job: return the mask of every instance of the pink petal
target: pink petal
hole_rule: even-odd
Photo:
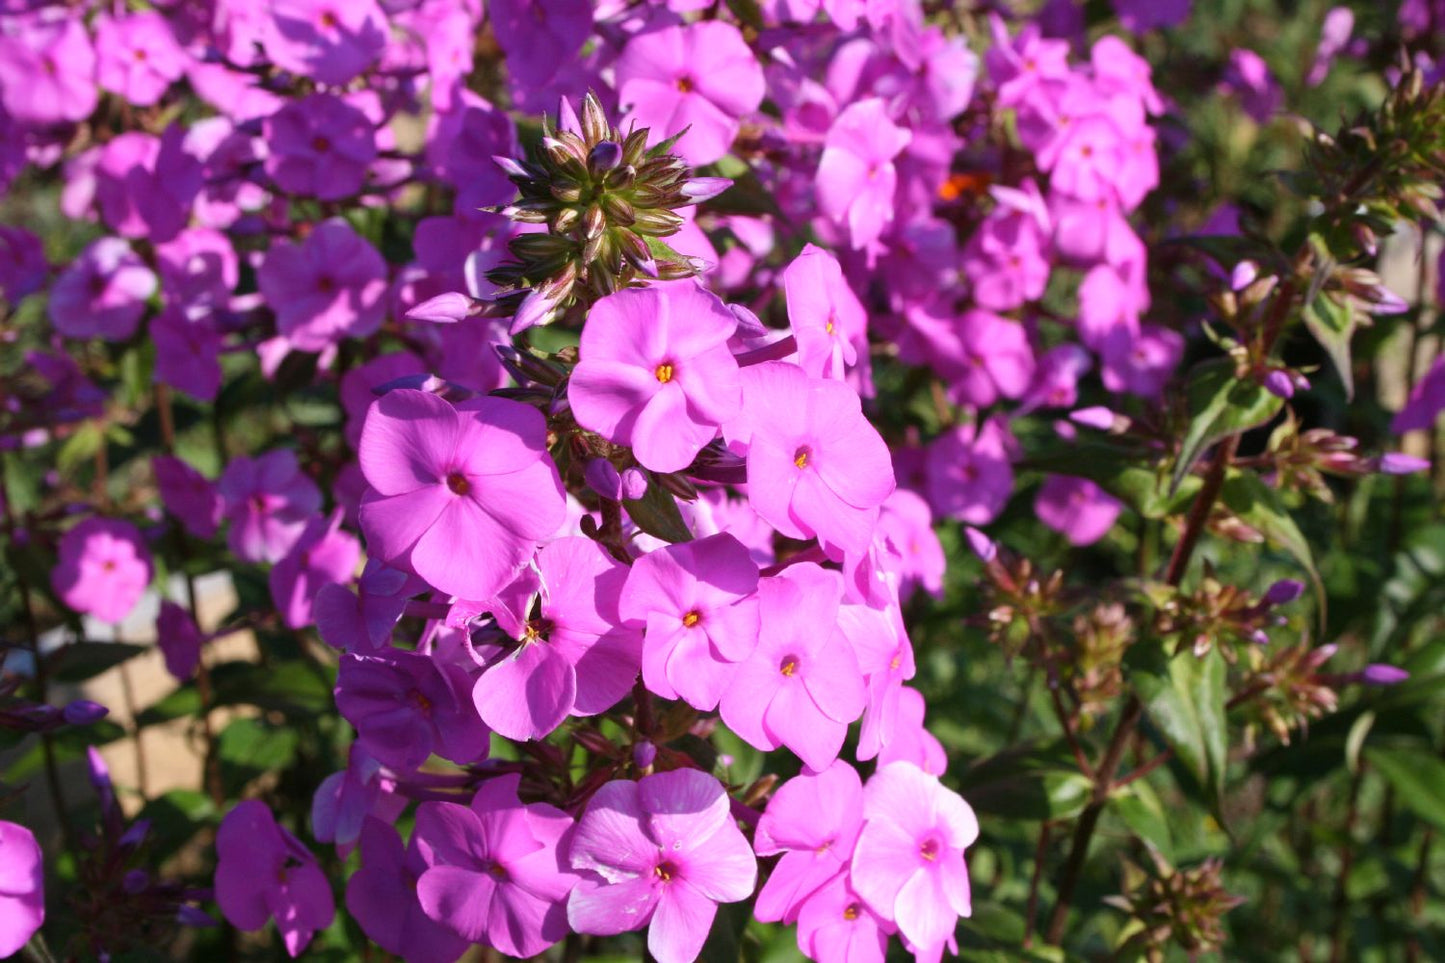
[[[584,879],[572,890],[567,902],[567,922],[575,932],[597,935],[613,935],[638,929],[646,925],[653,917],[659,894],[651,879],[649,866],[649,876],[627,879],[611,884]]]
[[[664,888],[651,922],[648,935],[648,949],[659,963],[692,963],[698,956],[706,939],[716,914],[717,905],[683,879],[676,879]]]
[[[575,702],[577,681],[574,667],[545,643],[526,644],[515,654],[498,663],[479,678],[473,691],[473,701],[482,720],[499,734],[507,738],[521,740],[540,738],[553,730],[563,721]]]

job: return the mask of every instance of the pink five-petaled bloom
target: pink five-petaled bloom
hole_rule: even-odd
[[[417,879],[416,894],[426,915],[471,942],[482,942],[511,957],[532,957],[568,934],[566,900],[578,878],[565,865],[558,846],[573,824],[569,815],[546,803],[522,804],[517,796],[521,775],[513,774],[490,779],[478,791],[469,806],[443,802],[425,802],[417,809],[416,847],[430,865]]]
[[[820,773],[805,773],[785,783],[770,800],[756,830],[754,847],[759,857],[783,853],[760,892],[755,905],[755,914],[760,921],[794,923],[803,903],[824,884],[846,872],[863,820],[863,788],[855,768],[843,761],[837,760]]]
[[[276,65],[329,86],[344,85],[370,66],[383,53],[388,37],[388,22],[375,0],[274,0],[260,8],[273,21],[263,35],[267,54]]]
[[[764,72],[737,28],[718,19],[681,26],[672,26],[634,36],[616,63],[619,102],[630,111],[627,120],[651,129],[654,142],[687,131],[674,150],[693,167],[711,163],[726,155],[739,130],[741,118],[757,109],[765,94]]]
[[[299,351],[318,352],[337,343],[344,337],[363,337],[374,333],[381,325],[386,312],[386,265],[379,252],[340,218],[319,223],[299,245],[284,240],[272,246],[256,275],[261,292],[275,312],[280,333]]]
[[[542,591],[540,618],[515,626],[520,646],[499,653],[473,687],[473,701],[482,719],[502,735],[515,740],[540,739],[559,725],[568,714],[591,715],[609,709],[629,692],[637,678],[642,642],[636,627],[624,624],[617,607],[628,569],[612,558],[598,542],[577,535],[556,540],[538,552],[537,563]]]
[[[809,243],[782,273],[789,321],[798,345],[798,364],[811,376],[842,380],[845,370],[858,364],[860,356],[867,361],[867,316],[860,301],[843,277],[841,266],[832,254]]]
[[[146,302],[157,289],[157,277],[124,239],[107,236],[90,243],[75,261],[61,272],[52,290],[48,306],[49,316],[57,332],[67,337],[84,339],[99,338],[109,341],[124,341],[135,333],[146,310]]]
[[[893,160],[912,140],[909,130],[895,125],[888,116],[885,102],[879,98],[870,98],[852,104],[839,115],[828,132],[816,177],[816,187],[821,210],[833,221],[847,229],[850,246],[855,249],[865,248],[880,237],[894,216],[894,195],[898,174]]]
[[[838,627],[839,606],[844,588],[840,575],[811,563],[797,563],[777,577],[764,579],[759,584],[759,623],[766,628],[751,656],[740,664],[720,702],[721,717],[728,727],[752,746],[769,752],[783,745],[796,753],[811,770],[821,771],[836,759],[849,725],[864,713],[866,694],[864,679],[849,641]]]
[[[332,94],[314,93],[304,98],[289,102],[265,121],[264,128],[268,150],[264,168],[281,190],[325,200],[337,200],[356,194],[364,184],[368,167],[377,155],[375,126],[361,110]]]
[[[361,555],[361,546],[352,534],[341,530],[342,512],[338,509],[329,517],[320,515],[314,516],[290,551],[272,569],[267,578],[272,597],[288,628],[301,628],[313,622],[313,601],[322,586],[347,582],[353,574]]]
[[[658,472],[682,470],[716,436],[719,425],[735,416],[741,403],[738,366],[726,345],[738,323],[719,298],[690,282],[621,291],[600,299],[591,310],[581,336],[580,360],[569,382],[568,396],[579,424],[619,444],[632,446],[639,463]]]
[[[363,865],[348,879],[345,896],[347,909],[369,938],[386,951],[400,956],[408,963],[452,963],[464,953],[470,944],[450,929],[426,915],[418,899],[417,881],[428,867],[418,846],[419,838],[414,833],[410,845],[404,847],[396,830],[380,818],[366,818],[358,834]]]
[[[871,541],[880,506],[896,487],[889,452],[880,435],[863,414],[858,394],[848,385],[832,380],[811,378],[798,366],[784,362],[766,362],[743,369],[744,402],[742,416],[727,427],[730,440],[747,443],[747,489],[755,511],[786,536],[805,539],[816,536],[833,558],[865,551]]]
[[[215,842],[218,859],[214,882],[216,899],[226,919],[240,930],[259,930],[274,916],[289,955],[294,958],[307,946],[316,930],[330,926],[334,916],[334,901],[329,883],[309,850],[290,832],[277,824],[269,808],[259,800],[245,800],[234,807],[223,819]]]
[[[741,901],[753,892],[757,871],[755,855],[731,816],[729,799],[720,782],[705,772],[684,769],[654,774],[635,782],[620,780],[607,783],[592,798],[572,840],[569,854],[572,867],[584,875],[568,899],[567,917],[572,929],[583,934],[612,935],[649,926],[648,949],[659,963],[688,963],[698,957],[716,913],[716,903]]]
[[[43,889],[43,853],[30,829],[11,822],[0,820],[0,958],[8,957],[20,951],[44,922],[45,912]]]
[[[489,749],[489,733],[467,698],[471,680],[460,666],[442,663],[425,654],[388,648],[375,656],[348,653],[341,658],[334,695],[339,713],[357,730],[357,739],[364,749],[384,765],[408,773],[416,770],[434,753],[463,766],[484,757]]]
[[[643,680],[649,690],[665,699],[680,698],[704,712],[716,707],[737,662],[750,655],[758,639],[759,625],[756,590],[760,573],[747,548],[732,535],[723,533],[691,542],[667,546],[642,557],[632,566],[619,604],[622,618],[646,625],[642,661]]]
[[[15,17],[7,18],[16,29],[0,37],[0,103],[11,117],[23,124],[42,126],[83,120],[95,109],[98,97],[95,80],[96,55],[83,19],[75,15],[44,19]]]
[[[1014,479],[1009,453],[1011,438],[1005,425],[998,418],[991,418],[980,427],[976,424],[961,425],[944,434],[931,445],[928,451],[927,482],[929,500],[936,513],[975,525],[988,524],[1002,509],[1012,491]]]
[[[896,924],[920,960],[939,960],[945,943],[952,939],[957,917],[971,915],[970,888],[963,850],[978,837],[978,824],[972,808],[960,797],[910,762],[894,762],[878,770],[864,788],[864,823],[851,861],[851,882],[856,891],[878,915]]]
[[[62,601],[74,611],[91,615],[103,622],[117,624],[123,621],[134,608],[150,582],[153,572],[150,554],[135,526],[123,520],[91,517],[74,526],[60,540],[58,562],[51,575],[53,587]]]
[[[152,9],[117,17],[103,14],[96,19],[97,78],[101,87],[116,92],[136,106],[149,106],[159,101],[171,84],[183,75],[189,59],[178,43],[170,24],[161,14]]]
[[[483,398],[457,408],[438,396],[414,389],[395,389],[376,401],[368,413],[357,452],[361,469],[371,489],[360,508],[360,522],[371,554],[396,567],[411,570],[444,593],[470,599],[489,599],[498,593],[534,555],[539,540],[555,534],[566,516],[565,497],[557,470],[547,452],[545,419],[535,408],[505,399]]]
[[[246,562],[276,562],[282,559],[301,536],[310,519],[321,508],[322,498],[319,488],[301,469],[294,450],[278,449],[255,458],[237,457],[228,464],[215,486],[224,506],[224,516],[231,523],[227,543],[232,552]]]
[[[1091,544],[1104,536],[1112,527],[1122,508],[1122,504],[1088,479],[1057,475],[1048,478],[1039,490],[1035,500],[1035,511],[1040,520],[1049,527],[1064,534],[1072,545],[1079,546]]]

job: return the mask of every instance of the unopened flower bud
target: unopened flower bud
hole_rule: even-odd
[[[448,292],[428,299],[416,305],[406,312],[405,317],[410,320],[435,323],[455,323],[465,319],[476,313],[478,306],[471,298],[459,292]]]
[[[65,723],[78,726],[91,724],[107,716],[109,712],[108,708],[93,701],[81,699],[73,701],[65,706],[62,712]]]
[[[980,559],[986,562],[993,561],[997,554],[996,544],[986,535],[977,529],[967,525],[964,530],[966,538],[971,549]]]
[[[1266,592],[1263,601],[1269,606],[1273,607],[1291,602],[1300,597],[1305,587],[1302,582],[1292,579],[1282,579],[1273,583]]]
[[[620,144],[612,141],[603,140],[597,143],[591,148],[587,160],[589,172],[596,176],[600,176],[621,166],[623,159],[623,150]]]
[[[1404,475],[1428,470],[1430,466],[1430,460],[1397,452],[1381,454],[1375,463],[1375,469],[1380,473],[1388,475]]]
[[[589,487],[602,498],[612,501],[618,501],[622,496],[622,480],[617,470],[606,458],[592,458],[584,467],[584,480]]]
[[[633,761],[638,769],[648,769],[654,764],[656,756],[656,747],[651,741],[643,741],[636,744],[633,748]]]
[[[639,500],[645,496],[648,488],[648,480],[646,474],[637,468],[630,468],[621,473],[621,491],[623,499],[632,500]]]
[[[1262,383],[1264,388],[1277,397],[1288,400],[1293,397],[1295,390],[1294,382],[1289,373],[1282,369],[1274,369],[1265,374]]]
[[[1410,674],[1408,671],[1394,666],[1383,664],[1372,664],[1365,667],[1359,674],[1358,681],[1363,684],[1375,686],[1385,686],[1398,684],[1408,679]]]

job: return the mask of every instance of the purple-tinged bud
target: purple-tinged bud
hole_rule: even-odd
[[[1401,297],[1382,285],[1378,285],[1371,291],[1369,299],[1370,305],[1368,309],[1372,314],[1396,314],[1403,313],[1409,310],[1409,304]]]
[[[510,334],[515,335],[531,327],[545,325],[553,319],[557,306],[555,302],[543,296],[542,292],[534,290],[520,304],[510,326]]]
[[[644,770],[650,768],[654,763],[656,756],[656,747],[651,741],[643,741],[636,744],[633,748],[633,760],[636,767]]]
[[[1235,265],[1231,272],[1230,279],[1231,290],[1238,291],[1243,289],[1255,280],[1259,274],[1259,268],[1256,262],[1249,260],[1244,260]]]
[[[970,526],[965,526],[964,533],[971,549],[983,562],[991,562],[997,557],[997,549],[995,543],[986,535],[977,529]]]
[[[648,480],[646,474],[637,468],[630,468],[621,473],[621,491],[623,499],[632,500],[639,500],[645,496],[648,488]]]
[[[66,723],[77,726],[88,725],[108,716],[109,709],[101,704],[88,700],[80,699],[67,704],[61,712]]]
[[[1281,579],[1272,584],[1266,592],[1263,600],[1266,605],[1271,607],[1286,604],[1293,601],[1301,596],[1305,587],[1302,582],[1292,579]]]
[[[466,295],[459,292],[448,292],[431,298],[416,305],[403,315],[410,320],[435,323],[456,323],[472,316],[478,312],[480,305]]]
[[[115,800],[113,787],[108,767],[100,753],[94,746],[88,746],[87,751],[87,762],[89,778],[100,800],[102,810],[109,810],[114,804]]]
[[[733,182],[730,178],[714,177],[698,177],[692,178],[681,184],[679,190],[683,197],[690,203],[700,203],[718,196],[732,186]]]
[[[1262,647],[1268,645],[1270,641],[1269,636],[1261,629],[1255,629],[1250,632],[1250,640],[1255,644]]]
[[[1287,400],[1293,397],[1295,390],[1295,384],[1288,371],[1281,369],[1274,369],[1265,374],[1262,383],[1264,388],[1277,397]]]
[[[421,373],[402,376],[375,386],[371,390],[374,395],[380,397],[394,390],[403,389],[412,389],[440,395],[449,388],[449,383],[443,379],[431,374]]]
[[[1069,414],[1069,419],[1074,422],[1088,427],[1103,431],[1111,431],[1114,427],[1117,415],[1105,406],[1095,406],[1075,410]]]
[[[129,895],[135,895],[144,891],[150,883],[150,875],[141,869],[133,869],[125,873],[122,879],[122,890]]]
[[[620,500],[622,493],[622,480],[617,470],[607,459],[598,457],[590,460],[584,468],[584,481],[594,492],[603,498],[612,501]]]
[[[595,176],[601,175],[614,169],[621,165],[623,158],[623,151],[621,146],[615,142],[603,140],[591,148],[587,161],[589,171]]]
[[[119,843],[120,847],[139,847],[149,834],[151,823],[149,819],[137,819],[120,838]]]
[[[1362,684],[1374,686],[1386,686],[1399,684],[1409,678],[1410,673],[1403,669],[1385,664],[1369,664],[1358,675],[1358,681]]]
[[[1375,470],[1385,475],[1404,475],[1428,470],[1430,466],[1430,460],[1397,452],[1391,452],[1379,456],[1374,465]]]
[[[494,155],[492,159],[509,177],[529,178],[533,175],[519,162],[509,157]]]
[[[582,125],[575,110],[567,97],[562,97],[559,103],[557,129],[561,131],[568,131],[580,135],[582,131]]]

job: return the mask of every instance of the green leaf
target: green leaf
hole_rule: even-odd
[[[222,780],[229,795],[239,795],[248,783],[263,774],[287,768],[295,760],[300,737],[295,728],[273,726],[260,719],[243,717],[233,720],[217,737],[217,753],[221,766]]]
[[[1167,814],[1161,801],[1146,779],[1137,779],[1111,797],[1110,807],[1137,836],[1150,844],[1170,862],[1174,862],[1174,845]]]
[[[1205,450],[1222,439],[1265,423],[1275,416],[1283,405],[1283,400],[1256,382],[1237,379],[1232,359],[1220,358],[1202,363],[1193,370],[1186,392],[1187,409],[1191,420],[1184,436],[1171,478],[1170,495],[1176,494],[1183,481]]]
[[[56,467],[63,476],[71,476],[81,466],[90,462],[104,443],[104,430],[101,424],[95,421],[86,421],[81,424],[62,444],[56,456],[57,462]]]
[[[64,646],[49,657],[52,679],[62,682],[79,682],[93,678],[136,656],[148,651],[151,647],[129,643],[94,641],[77,641]]]
[[[284,661],[265,667],[245,662],[231,662],[216,666],[211,671],[217,705],[253,705],[263,709],[274,709],[290,715],[318,716],[327,713],[333,706],[332,683],[323,678],[315,669],[300,661]]]
[[[761,31],[765,26],[761,10],[756,0],[726,0],[726,6],[741,23],[755,30]]]
[[[1162,645],[1146,643],[1132,647],[1126,660],[1132,671],[1131,677],[1152,723],[1205,793],[1204,801],[1217,810],[1221,802],[1227,752],[1226,687],[1226,666],[1218,648],[1213,648],[1201,658],[1187,650],[1169,658]]]
[[[1194,475],[1184,478],[1171,492],[1165,474],[1149,465],[1156,460],[1155,454],[1142,448],[1095,440],[1074,443],[1052,445],[1026,458],[1018,467],[1085,478],[1095,482],[1108,493],[1123,501],[1144,517],[1156,519],[1183,512],[1192,501],[1203,481]]]
[[[1306,327],[1328,354],[1344,385],[1347,401],[1353,398],[1352,360],[1350,343],[1359,318],[1348,295],[1321,292],[1305,304],[1303,316]]]
[[[1398,798],[1418,816],[1439,829],[1445,830],[1445,762],[1436,754],[1418,749],[1398,747],[1367,746],[1364,751],[1365,757],[1394,788]]]
[[[201,699],[195,686],[187,685],[174,690],[140,713],[136,721],[139,728],[197,715],[201,710]]]
[[[631,519],[644,532],[674,544],[692,540],[692,534],[684,522],[674,497],[669,493],[649,473],[647,490],[641,499],[624,499],[622,503]]]
[[[1221,492],[1221,500],[1239,519],[1262,534],[1268,541],[1286,550],[1310,576],[1320,608],[1322,622],[1325,613],[1326,597],[1324,586],[1315,564],[1310,544],[1281,501],[1277,492],[1268,486],[1253,472],[1239,472],[1227,477]]]
[[[1077,769],[1073,756],[1060,742],[1037,746],[1028,745],[996,754],[977,763],[960,776],[961,790],[976,811],[1013,819],[1040,820],[1070,819],[1082,812],[1090,798],[1093,783]]]

